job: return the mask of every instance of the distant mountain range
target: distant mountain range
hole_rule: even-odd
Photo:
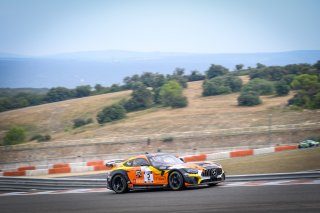
[[[171,73],[177,67],[185,68],[187,73],[193,70],[203,71],[207,70],[210,64],[218,64],[227,67],[233,71],[235,64],[243,64],[247,67],[255,67],[257,62],[267,65],[284,65],[296,63],[307,63],[312,64],[320,59],[320,50],[303,50],[283,52],[265,53],[221,54],[204,54],[182,53],[144,52],[114,51],[96,51],[59,54],[40,57],[28,57],[19,55],[0,53],[0,88],[19,88],[24,87],[39,88],[61,86],[72,88],[76,86],[89,84],[93,86],[98,83],[105,86],[109,86],[114,83],[121,83],[124,77],[145,72],[158,72],[164,74]]]

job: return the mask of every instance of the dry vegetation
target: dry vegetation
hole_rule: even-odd
[[[298,150],[290,151],[280,152],[269,154],[256,156],[244,157],[221,160],[219,162],[223,167],[227,174],[228,175],[253,174],[276,173],[295,172],[313,170],[319,170],[320,152],[320,148],[313,148],[311,149]]]
[[[181,109],[159,108],[154,108],[138,112],[130,113],[126,119],[102,126],[95,123],[73,130],[72,127],[72,120],[79,117],[92,118],[95,120],[96,113],[104,107],[129,96],[130,91],[101,95],[49,104],[0,113],[0,132],[4,132],[14,125],[24,126],[30,135],[37,133],[46,134],[50,134],[54,140],[92,138],[98,137],[103,138],[139,135],[162,134],[173,134],[177,132],[198,131],[263,126],[268,126],[268,116],[271,112],[273,116],[272,125],[297,124],[309,122],[320,122],[320,111],[296,111],[290,110],[285,107],[288,100],[294,94],[284,97],[278,97],[268,96],[262,97],[264,104],[253,107],[241,107],[237,106],[237,98],[240,93],[219,96],[205,97],[201,97],[202,87],[202,81],[188,83],[188,87],[184,92],[189,101],[189,106]],[[244,82],[248,81],[248,77],[243,77]]]

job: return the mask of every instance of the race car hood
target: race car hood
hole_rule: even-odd
[[[191,168],[199,170],[202,170],[214,168],[221,168],[221,165],[209,162],[189,162],[191,163],[186,163],[180,164],[169,166],[169,169],[176,169],[187,168]]]

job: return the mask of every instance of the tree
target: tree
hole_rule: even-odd
[[[192,71],[190,75],[188,77],[188,81],[196,81],[203,80],[205,79],[205,75],[204,75],[198,71],[197,70],[193,70],[195,71]]]
[[[91,86],[89,85],[85,85],[81,86],[77,86],[75,90],[76,96],[77,97],[79,98],[89,96],[91,95]]]
[[[95,91],[98,93],[102,92],[104,89],[104,87],[100,84],[96,84],[94,87]]]
[[[241,90],[242,86],[242,80],[237,76],[228,75],[224,77],[225,85],[228,85],[230,88],[232,92],[237,92]]]
[[[171,80],[163,86],[162,87],[159,93],[161,101],[161,102],[164,106],[179,107],[185,107],[187,104],[186,98],[183,98],[182,89],[181,85],[176,81],[175,80]],[[185,102],[185,104],[177,104],[177,102]]]
[[[156,73],[146,72],[142,74],[140,78],[142,83],[146,86],[149,87],[155,88],[160,87],[166,82],[164,75]]]
[[[287,75],[288,73],[288,69],[287,71],[284,67],[276,66],[272,66],[268,67],[260,67],[262,68],[252,70],[249,75],[250,75],[250,79],[258,78],[273,81],[278,81],[282,79],[284,75]]]
[[[123,104],[123,105],[127,112],[138,110],[150,108],[154,103],[154,98],[152,93],[147,87],[142,84],[140,84],[140,86],[132,92],[131,97],[131,99],[130,99]]]
[[[295,105],[301,107],[313,109],[320,108],[319,100],[320,96],[320,78],[316,75],[303,74],[295,77],[291,84],[291,87],[297,91],[293,98],[291,98],[288,102],[289,105]]]
[[[320,69],[320,60],[319,60],[312,66],[319,71]]]
[[[244,65],[242,64],[238,64],[236,65],[235,66],[236,70],[239,71],[243,69]]]
[[[242,92],[238,98],[238,105],[241,106],[253,106],[258,105],[262,103],[261,99],[260,99],[258,94],[254,92],[250,91],[248,92]]]
[[[220,65],[218,65],[212,64],[209,69],[205,72],[206,74],[207,79],[209,79],[219,76],[225,75],[229,73],[229,70],[226,68]]]
[[[301,74],[303,75],[296,76],[292,82],[291,85],[293,89],[298,90],[305,90],[312,93],[313,92],[319,89],[319,79],[317,75]]]
[[[170,80],[174,80],[178,82],[183,88],[187,88],[187,83],[188,79],[187,78],[184,74],[184,69],[182,68],[176,68],[173,73],[172,75],[168,75],[167,78],[170,82]]]
[[[282,80],[283,81],[280,81],[275,84],[275,88],[277,96],[284,96],[288,95],[290,90],[290,86],[288,85],[287,85],[286,81]]]
[[[187,97],[183,96],[179,96],[174,99],[173,100],[171,104],[171,107],[174,108],[182,108],[187,106],[188,104],[188,102]]]
[[[63,87],[54,87],[49,90],[46,96],[46,100],[49,102],[54,102],[66,100],[75,97],[75,95],[73,91],[67,88]]]
[[[118,104],[113,104],[115,105],[108,106],[106,107],[101,111],[97,114],[97,120],[99,124],[108,123],[106,122],[111,122],[113,121],[122,119],[126,117],[126,111],[123,106],[122,106]]]
[[[122,90],[122,87],[120,85],[116,84],[112,84],[110,88],[110,92],[117,92]]]
[[[23,128],[19,127],[13,127],[7,132],[4,138],[4,145],[13,145],[18,144],[24,142],[25,138],[26,138],[25,134],[25,130]]]
[[[225,85],[224,82],[221,81],[221,77],[217,77],[209,80],[205,80],[202,86],[203,86],[203,96],[213,96],[223,94],[227,94],[231,93],[231,91],[230,87]]]
[[[228,94],[232,92],[235,92],[240,91],[240,90],[242,86],[242,81],[239,77],[235,76],[228,75],[226,76],[221,76],[210,79],[208,79],[204,81],[202,86],[203,88],[203,96],[208,96],[224,94]]]
[[[257,69],[265,68],[266,66],[260,63],[257,63],[256,66]]]
[[[270,95],[274,93],[274,85],[272,82],[262,79],[256,78],[252,80],[250,80],[247,84],[243,86],[242,91],[243,92],[248,92],[250,91],[258,93],[258,95]]]

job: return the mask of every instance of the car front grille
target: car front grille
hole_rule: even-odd
[[[201,176],[206,177],[215,177],[222,174],[222,169],[220,168],[211,168],[213,169],[209,169],[202,171],[202,172]]]

